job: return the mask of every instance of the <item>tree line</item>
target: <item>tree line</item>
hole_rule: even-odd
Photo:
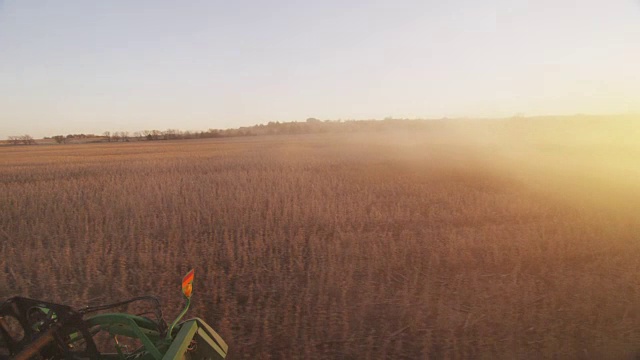
[[[25,134],[26,135],[16,136],[9,136],[8,138],[8,142],[13,145],[30,145],[35,144],[35,141],[32,136]]]
[[[416,131],[430,129],[447,120],[422,120],[396,119],[389,117],[382,120],[321,120],[314,118],[309,118],[302,122],[272,122],[246,127],[231,129],[209,129],[205,131],[185,131],[177,129],[157,130],[145,130],[133,132],[125,131],[105,131],[101,135],[89,134],[78,134],[58,135],[43,138],[53,140],[59,144],[64,144],[76,142],[119,142],[142,141],[179,140],[250,136],[305,134],[315,133],[338,132],[377,131],[400,130]],[[32,145],[37,143],[30,135],[8,136],[8,143],[14,145]]]

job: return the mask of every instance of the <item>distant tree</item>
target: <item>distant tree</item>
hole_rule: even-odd
[[[164,140],[171,140],[180,139],[184,138],[184,135],[182,131],[177,129],[167,129],[162,133]]]
[[[210,138],[215,138],[222,137],[222,131],[218,129],[214,129],[210,128],[206,134],[205,132],[205,137]]]
[[[103,134],[103,137],[109,142],[111,142],[112,139],[111,134],[109,131],[105,131]]]
[[[35,140],[29,135],[25,134],[20,137],[20,139],[24,145],[30,145],[35,144]]]
[[[163,132],[163,136],[164,140],[176,139],[176,130],[172,129],[168,129]]]
[[[121,137],[119,132],[114,132],[111,136],[111,140],[115,142],[118,142],[120,138]]]
[[[62,144],[66,143],[67,138],[65,136],[61,135],[55,135],[57,136],[53,136],[53,138],[58,144]]]
[[[19,136],[8,136],[8,140],[10,144],[14,145],[18,145],[22,142],[21,141]]]

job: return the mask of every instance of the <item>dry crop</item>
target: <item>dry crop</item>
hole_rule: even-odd
[[[1,147],[0,152],[0,298],[22,295],[81,306],[152,293],[160,295],[170,318],[180,309],[179,278],[191,267],[197,268],[193,314],[204,318],[230,343],[230,358],[631,358],[640,348],[640,226],[637,164],[638,149],[618,141],[578,143],[528,138],[526,147],[516,131],[505,125],[500,139],[452,128],[442,133],[283,136],[176,142]]]

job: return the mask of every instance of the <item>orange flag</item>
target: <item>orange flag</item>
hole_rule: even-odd
[[[184,277],[182,281],[182,290],[184,295],[188,298],[190,298],[192,293],[192,287],[194,276],[194,271],[193,269],[187,273]]]

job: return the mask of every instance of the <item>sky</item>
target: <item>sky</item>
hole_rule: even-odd
[[[494,0],[280,1],[211,0],[174,1],[120,0],[98,1],[74,0],[0,0],[0,138],[24,134],[40,137],[59,134],[156,129],[200,130],[246,126],[274,121],[303,121],[307,118],[338,119],[476,117],[504,117],[516,114],[540,115],[640,113],[640,0]]]

